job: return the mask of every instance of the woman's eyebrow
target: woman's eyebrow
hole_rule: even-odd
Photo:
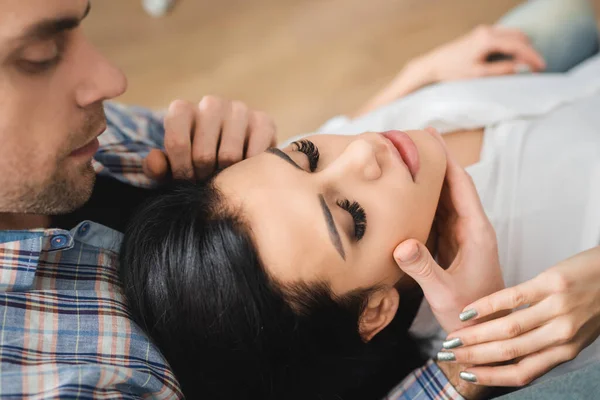
[[[318,196],[328,230],[331,241],[333,245],[344,261],[345,261],[345,251],[333,217],[330,209],[322,194],[319,194]],[[305,171],[284,152],[277,148],[273,147],[266,150],[266,152],[274,155],[284,160],[293,166],[303,171]]]
[[[318,194],[319,200],[328,229],[330,238],[333,245],[344,261],[345,261],[345,252],[339,233],[337,229],[330,209],[322,194]]]
[[[275,147],[267,148],[266,152],[277,156],[289,163],[296,168],[305,171],[298,164],[289,157],[286,153]]]

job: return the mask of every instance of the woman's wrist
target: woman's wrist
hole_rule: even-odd
[[[418,57],[408,62],[398,74],[386,90],[389,94],[394,94],[396,99],[407,95],[423,87],[435,82],[435,74],[431,64],[426,57]]]
[[[426,54],[415,58],[408,62],[400,73],[398,79],[401,79],[407,82],[407,87],[409,82],[414,88],[413,91],[425,86],[435,83],[438,81],[435,70],[429,56]]]

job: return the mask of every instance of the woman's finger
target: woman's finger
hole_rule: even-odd
[[[198,111],[196,114],[196,128],[194,132],[192,155],[194,170],[197,179],[203,179],[213,173],[215,169],[217,161],[217,149],[220,139],[223,120],[227,111],[228,102],[213,96],[205,96],[198,105]]]
[[[164,125],[165,129],[165,136],[164,143],[170,166],[173,174],[173,178],[184,180],[193,179],[194,173],[192,162],[192,141],[191,137],[195,121],[195,111],[193,105],[187,102],[180,100],[172,102],[165,117]]]
[[[546,373],[556,366],[560,364],[573,359],[578,353],[577,348],[571,344],[555,347],[551,347],[530,355],[524,358],[515,364],[489,367],[479,367],[469,368],[459,374],[461,378],[469,382],[487,386],[514,386],[518,387],[525,386]]]
[[[248,128],[249,116],[249,111],[247,106],[243,103],[235,100],[231,105],[223,123],[223,128],[218,151],[218,168],[223,169],[243,159],[244,150]]]
[[[524,41],[529,43],[529,39],[527,35],[521,30],[516,28],[512,28],[500,25],[494,25],[489,27],[495,34],[508,36],[516,38]]]
[[[452,354],[455,361],[462,364],[482,365],[508,361],[532,354],[552,346],[563,343],[563,338],[557,331],[557,324],[553,323],[549,323],[529,331],[507,340],[495,341],[462,348],[457,348],[452,350],[439,353],[448,357],[448,353]]]
[[[541,301],[533,306],[520,310],[514,312],[504,317],[495,319],[465,328],[452,333],[448,337],[444,343],[444,348],[448,349],[463,346],[470,346],[483,343],[499,341],[513,338],[521,335],[540,326],[556,316],[555,310],[551,301]]]
[[[488,53],[499,53],[511,55],[515,61],[526,64],[534,71],[542,71],[545,67],[545,62],[541,55],[534,49],[528,41],[513,37],[504,35],[494,35],[488,44]]]
[[[474,70],[475,77],[496,76],[510,75],[519,72],[522,67],[520,63],[515,61],[498,61],[496,62],[488,62],[481,65]]]
[[[508,311],[526,305],[538,302],[548,295],[549,291],[542,279],[535,278],[514,287],[507,288],[480,299],[464,308],[460,316],[462,321],[485,317],[496,313],[500,311]]]

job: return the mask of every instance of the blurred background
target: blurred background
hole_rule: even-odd
[[[436,46],[463,34],[479,24],[491,24],[521,0],[205,0],[180,0],[171,14],[161,18],[153,18],[144,11],[141,0],[93,0],[93,11],[84,25],[91,40],[128,75],[130,88],[118,101],[156,108],[166,107],[173,99],[180,98],[196,102],[208,94],[245,101],[249,106],[269,112],[278,124],[280,140],[301,133],[312,131],[329,118],[335,115],[353,112],[397,73],[406,61]],[[592,0],[599,16],[600,0]]]

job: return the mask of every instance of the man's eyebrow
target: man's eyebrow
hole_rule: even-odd
[[[289,163],[293,166],[298,169],[303,170],[299,165],[284,152],[279,149],[275,147],[267,148],[266,152],[277,156]]]
[[[23,35],[18,39],[22,41],[33,40],[43,40],[51,38],[62,32],[72,30],[78,27],[82,21],[84,19],[89,15],[91,8],[91,2],[88,1],[86,9],[82,16],[68,16],[56,18],[46,19],[36,23],[27,29]]]
[[[345,261],[345,253],[338,230],[337,229],[330,209],[325,200],[323,195],[319,193],[319,200],[323,213],[332,243],[344,261]]]

